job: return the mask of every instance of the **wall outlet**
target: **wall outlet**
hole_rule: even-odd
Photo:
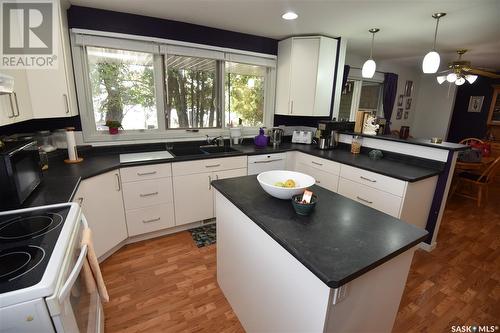
[[[338,303],[346,298],[348,294],[348,286],[347,284],[333,290],[332,304],[334,305]]]

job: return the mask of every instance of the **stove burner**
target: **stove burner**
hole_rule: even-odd
[[[0,240],[6,240],[13,241],[25,239],[33,239],[41,236],[51,231],[59,226],[63,222],[63,218],[60,214],[50,213],[46,213],[45,215],[33,216],[17,217],[7,221],[0,228]]]
[[[0,278],[10,275],[18,271],[23,268],[28,264],[31,259],[31,255],[26,252],[19,252],[15,251],[0,255]]]
[[[39,246],[27,245],[29,246],[14,248],[0,252],[0,282],[5,281],[12,281],[26,274],[38,266],[45,256],[45,250]]]

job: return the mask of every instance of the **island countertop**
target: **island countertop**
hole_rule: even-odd
[[[260,186],[255,176],[240,177],[213,181],[212,185],[224,196],[278,243],[329,287],[337,288],[373,269],[416,245],[426,237],[427,231],[406,223],[398,219],[315,185],[311,189],[318,197],[318,202],[311,216],[300,216],[295,214],[290,200],[279,200],[268,195]]]

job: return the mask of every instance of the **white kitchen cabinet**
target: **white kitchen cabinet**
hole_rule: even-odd
[[[175,195],[174,199],[175,213],[175,219],[176,225],[180,225],[212,218],[214,217],[213,196],[213,192],[210,184],[213,178],[212,172],[203,172],[205,173],[192,174],[173,177],[173,187]]]
[[[1,73],[9,76],[14,79],[14,94],[0,94],[0,126],[23,121],[27,120],[32,118],[32,105],[31,103],[26,70],[22,69],[2,69]]]
[[[58,67],[55,69],[31,69],[27,70],[27,74],[31,103],[33,107],[33,118],[43,118],[66,117],[73,116],[78,114],[72,62],[68,29],[66,14],[67,5],[64,0],[55,0],[56,7],[58,30],[57,40],[58,56]]]
[[[329,116],[333,92],[338,40],[321,36],[303,36],[289,38],[279,42],[278,47],[278,57],[276,103],[275,114],[303,116]]]
[[[295,156],[295,161],[294,170],[300,172],[310,175],[316,180],[316,184],[333,192],[337,192],[338,188],[339,175],[340,171],[340,164],[332,161],[299,152]]]
[[[276,153],[272,154],[258,155],[248,157],[248,175],[258,174],[265,171],[276,170],[285,170],[286,166],[286,153]]]
[[[128,237],[127,231],[119,170],[115,170],[93,177],[83,180],[80,184],[73,201],[82,203],[82,209],[87,219],[93,235],[94,246],[97,257],[101,257],[109,251],[113,249]]]
[[[175,215],[175,224],[180,225],[213,218],[215,217],[214,206],[214,196],[211,184],[212,180],[222,179],[243,176],[247,174],[247,161],[246,157],[234,157],[210,159],[185,162],[172,163]]]
[[[333,192],[337,192],[338,186],[339,176],[331,173],[329,173],[302,162],[297,162],[295,170],[311,176],[316,180],[316,185],[320,186]]]

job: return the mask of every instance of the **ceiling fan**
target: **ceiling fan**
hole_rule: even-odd
[[[462,60],[462,56],[468,51],[464,49],[457,50],[458,55],[458,59],[450,63],[447,70],[440,72],[442,74],[436,77],[439,84],[441,84],[445,81],[459,85],[463,85],[467,80],[471,85],[477,79],[478,75],[493,78],[500,78],[500,75],[495,73],[483,70],[472,66],[470,61]]]

